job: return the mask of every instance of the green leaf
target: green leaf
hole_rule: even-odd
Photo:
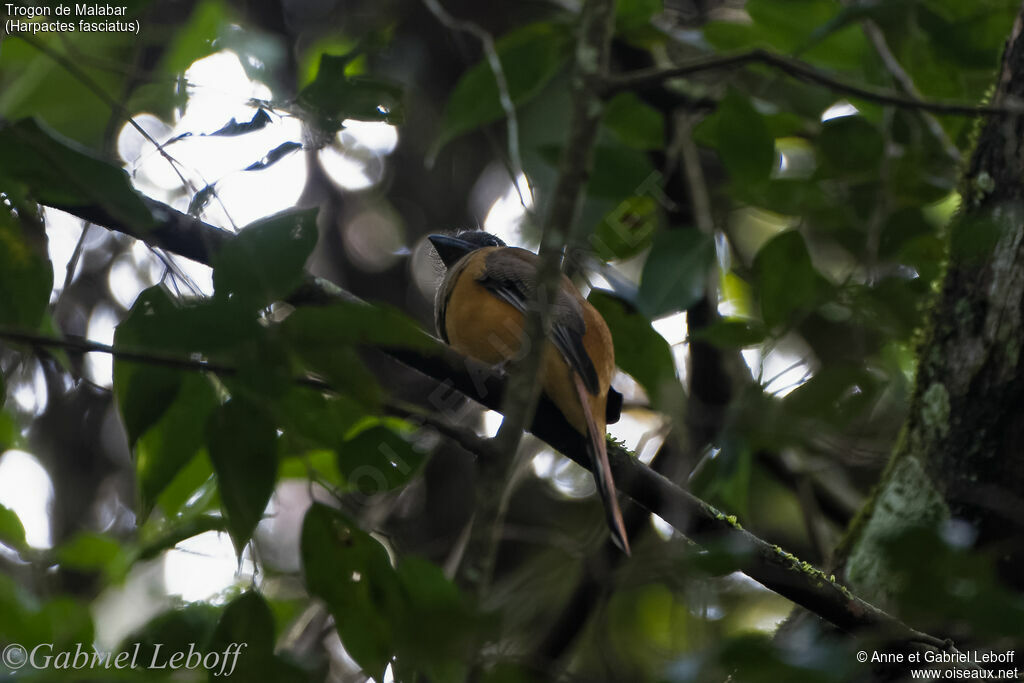
[[[182,371],[161,366],[115,357],[114,362],[114,393],[128,437],[128,445],[132,447],[141,435],[160,420],[180,390],[183,377]],[[114,333],[114,345],[120,349],[144,348],[144,328],[151,324],[150,317],[140,312],[146,307],[137,300],[135,305]],[[151,290],[138,297],[164,297],[163,290]]]
[[[290,360],[291,356],[282,340],[276,335],[263,333],[234,349],[230,355],[224,354],[225,361],[232,363],[237,370],[232,373],[223,373],[222,377],[231,394],[245,393],[251,397],[271,401],[280,396],[294,383],[295,379]]]
[[[633,197],[656,197],[660,189],[659,184],[662,176],[652,167],[649,155],[639,150],[619,144],[602,144],[595,149],[593,163],[587,185],[587,200],[602,199],[609,199],[621,202],[628,201]],[[554,168],[558,168],[565,149],[557,144],[540,145],[537,150],[541,159]]]
[[[325,348],[306,348],[300,352],[300,358],[306,363],[305,368],[325,378],[332,389],[354,399],[366,409],[371,411],[376,410],[383,397],[383,393],[374,375],[366,366],[362,357],[356,350],[343,346],[337,346],[332,350]]]
[[[0,543],[1,543],[17,551],[23,551],[28,547],[24,528],[17,514],[12,510],[0,504]]]
[[[850,288],[853,294],[851,303],[859,318],[865,321],[895,341],[902,340],[910,341],[915,332],[924,321],[924,316],[927,309],[922,303],[928,296],[929,286],[919,278],[884,277],[867,286]]]
[[[198,374],[189,374],[184,377],[179,390],[158,421],[142,434],[136,445],[136,468],[142,520],[147,517],[157,499],[199,450],[205,440],[203,428],[210,414],[218,405],[217,397],[208,379]]]
[[[650,22],[654,14],[662,11],[663,7],[662,0],[617,0],[615,7],[616,14],[615,21],[616,30],[620,32],[629,32],[642,28]]]
[[[999,638],[1017,632],[1024,617],[1024,601],[1019,592],[1008,589],[1005,582],[1000,580],[992,554],[953,544],[939,532],[939,525],[918,523],[891,530],[888,534],[880,534],[880,558],[894,579],[892,589],[896,608],[914,623],[948,623],[954,621],[971,625],[972,632],[987,638]]]
[[[329,489],[341,491],[346,483],[338,468],[336,453],[332,450],[320,449],[316,450],[308,450],[296,457],[286,457],[282,460],[278,475],[280,479],[293,479],[312,480],[322,484]],[[287,431],[282,439],[287,440]]]
[[[0,119],[14,121],[29,116],[37,117],[62,134],[97,149],[101,148],[111,115],[111,105],[94,92],[95,88],[107,93],[123,93],[128,75],[127,69],[93,68],[79,57],[86,54],[90,59],[109,64],[124,63],[140,44],[140,37],[130,32],[119,33],[111,32],[84,34],[76,31],[72,34],[36,34],[34,41],[5,38],[0,63]],[[78,74],[70,71],[54,59],[53,53],[62,55],[88,74],[88,83]],[[173,82],[164,86],[165,91],[172,92]],[[146,111],[129,107],[128,112]]]
[[[214,472],[206,448],[201,448],[178,472],[164,488],[156,500],[162,512],[168,516],[178,516],[190,518],[220,508]]]
[[[230,602],[225,609],[205,651],[222,653],[225,658],[216,668],[208,669],[208,679],[212,682],[221,680],[229,676],[238,680],[249,681],[265,680],[282,681],[278,659],[274,656],[275,636],[275,626],[273,614],[261,595],[253,591],[247,591]]]
[[[771,47],[782,53],[798,53],[816,63],[832,67],[850,69],[861,68],[870,61],[865,56],[867,44],[856,24],[848,25],[835,21],[844,9],[836,0],[749,0],[744,7],[754,22],[745,24],[730,22],[712,22],[705,27],[704,35],[720,51],[758,47]]]
[[[894,210],[888,215],[882,230],[879,241],[879,256],[884,259],[896,259],[900,251],[905,245],[918,238],[925,237],[938,234],[937,224],[927,219],[920,207],[915,206]],[[953,230],[957,229],[954,224]]]
[[[131,330],[124,342],[137,345],[136,350],[170,352],[177,358],[195,354],[212,355],[253,342],[265,334],[265,328],[258,323],[254,312],[242,305],[242,301],[236,298],[216,298],[182,305],[171,299],[161,284],[142,291],[123,325],[130,324]]]
[[[417,349],[425,351],[435,348],[435,342],[407,315],[395,308],[384,305],[339,301],[328,306],[309,306],[295,310],[282,325],[286,338],[301,348],[346,344],[356,346],[367,345]]]
[[[758,251],[753,263],[762,316],[766,325],[770,328],[793,322],[795,318],[812,310],[826,298],[831,286],[817,271],[814,267],[802,235],[794,230],[787,230],[771,239]]]
[[[184,377],[183,371],[151,364],[141,363],[116,358],[114,363],[113,382],[114,391],[128,438],[129,447],[134,446],[140,437],[164,415],[180,391]],[[115,333],[115,347],[127,348],[135,345],[125,341],[130,337],[130,327],[123,322]]]
[[[709,326],[691,333],[691,339],[707,342],[719,348],[728,349],[744,348],[756,345],[764,341],[767,335],[767,331],[762,324],[755,321],[741,320],[718,319]]]
[[[216,298],[225,299],[229,297],[241,301],[243,306],[259,308],[286,297],[303,281],[305,263],[315,246],[317,238],[316,209],[294,211],[290,210],[257,221],[243,228],[236,237],[225,244],[215,256],[213,277]]]
[[[704,293],[709,273],[715,261],[715,247],[713,238],[693,228],[662,231],[656,235],[642,272],[638,297],[638,307],[650,318],[657,318],[669,313],[685,310],[700,300]]]
[[[119,222],[141,232],[155,227],[156,221],[141,196],[132,187],[127,174],[124,170],[97,158],[76,143],[64,138],[34,119],[23,119],[16,122],[0,121],[0,184],[25,184],[34,199],[43,204],[74,207],[98,207]]]
[[[353,348],[346,348],[357,346],[375,346],[416,349],[428,352],[437,348],[436,342],[403,313],[391,307],[350,302],[337,302],[328,306],[300,308],[292,313],[280,326],[280,332],[286,344],[312,370],[326,377],[337,390],[346,392],[365,403],[374,404],[380,399],[380,391],[375,380]]]
[[[369,422],[367,426],[357,431],[338,446],[338,457],[339,469],[351,487],[363,495],[369,496],[402,486],[414,476],[427,456],[415,447],[409,440],[384,424]]]
[[[400,614],[392,617],[395,634],[395,644],[399,660],[426,674],[431,680],[446,681],[465,680],[467,671],[467,662],[471,661],[478,642],[484,639],[480,632],[481,626],[457,588],[436,565],[422,558],[411,556],[403,558],[397,566],[396,573],[403,599]]]
[[[321,391],[307,387],[291,385],[273,404],[275,417],[283,432],[283,453],[291,455],[318,448],[334,449],[345,440],[351,429],[365,414],[361,406],[346,396],[328,395]]]
[[[6,206],[0,203],[0,324],[31,329],[38,328],[47,309],[53,278],[52,266],[49,260],[40,255],[40,251],[45,252],[45,237],[32,241],[41,242],[39,249],[35,248],[22,227]]]
[[[94,637],[94,629],[89,603],[66,596],[59,596],[45,602],[35,616],[35,622],[52,635],[38,642],[54,643],[54,653],[66,648],[74,651],[76,643],[91,643]]]
[[[215,472],[230,535],[237,552],[241,553],[263,515],[274,489],[278,467],[277,448],[277,436],[274,424],[261,413],[236,396],[218,409],[207,423],[207,444]]]
[[[122,358],[115,361],[115,385],[131,439],[135,437],[149,424],[159,418],[168,405],[178,381],[173,374],[199,371],[187,366],[200,360],[210,361],[212,367],[225,366],[220,378],[233,390],[273,397],[279,395],[291,379],[287,351],[266,326],[259,324],[254,299],[247,296],[226,295],[179,305],[170,299],[162,287],[157,286],[143,292],[136,301],[129,316],[119,327],[115,338],[124,349],[164,358],[175,367],[161,369]],[[145,400],[144,405],[138,405],[136,398]],[[186,366],[180,369],[175,366],[180,363]]]
[[[660,180],[647,155],[641,151],[621,145],[599,145],[595,151],[593,166],[587,187],[587,196],[620,200],[633,196],[653,193],[654,181]]]
[[[551,23],[535,23],[514,30],[497,41],[495,47],[508,87],[508,94],[514,105],[520,106],[534,98],[561,69],[570,55],[571,38],[565,26]],[[465,133],[502,118],[504,114],[496,81],[490,64],[485,59],[472,67],[459,79],[446,104],[440,132],[429,156],[434,157],[448,142]]]
[[[216,43],[224,28],[229,24],[230,20],[224,4],[218,0],[204,0],[195,4],[190,15],[173,34],[173,38],[167,46],[166,51],[162,59],[162,66],[167,73],[182,73],[194,62],[217,51]]]
[[[89,532],[80,532],[55,550],[57,560],[63,567],[85,571],[104,571],[109,574],[119,573],[127,567],[129,561],[125,549],[114,539],[107,535]]]
[[[161,417],[173,401],[181,387],[182,371],[151,364],[126,361],[120,357],[115,357],[113,369],[113,389],[128,437],[129,446],[134,446],[140,436]],[[151,288],[141,293],[128,315],[115,329],[114,344],[119,349],[139,349],[147,347],[146,330],[151,324],[155,315],[162,311],[173,311],[173,306],[162,288]]]
[[[659,213],[656,201],[650,196],[633,196],[625,199],[599,222],[590,239],[590,246],[598,256],[605,260],[624,259],[637,254],[649,245],[658,223]]]
[[[612,334],[617,365],[637,380],[655,403],[665,400],[679,387],[671,350],[665,339],[652,328],[649,321],[639,313],[629,311],[623,303],[608,293],[593,289],[588,299],[603,316]]]
[[[30,643],[34,644],[45,643],[53,645],[53,653],[61,652],[66,648],[74,652],[76,644],[93,643],[94,631],[88,602],[64,596],[42,602],[5,573],[0,573],[0,614],[4,615],[0,622],[0,639],[6,643],[19,642],[31,649]],[[0,668],[6,674],[10,671],[4,663]],[[61,676],[65,680],[71,680]]]
[[[665,144],[664,123],[662,114],[631,92],[625,92],[616,96],[609,101],[605,109],[603,123],[622,143],[630,147],[645,150],[661,149]]]
[[[739,184],[766,181],[775,165],[775,146],[764,117],[753,108],[750,98],[731,90],[719,105],[715,114],[708,118],[701,125],[713,141],[714,146],[734,182]]]
[[[140,646],[138,662],[153,662],[154,655],[163,658],[174,652],[187,652],[191,645],[196,646],[207,643],[215,628],[221,609],[207,602],[193,602],[155,616],[144,625],[127,636],[118,648],[122,651],[133,650],[137,642]]]
[[[17,446],[20,440],[20,433],[13,417],[6,411],[0,409],[0,453],[10,448]]]
[[[174,548],[184,541],[209,532],[219,533],[226,531],[225,519],[220,515],[208,514],[195,514],[171,519],[149,520],[138,529],[140,542],[135,559],[142,560],[151,560]]]
[[[753,466],[753,453],[748,442],[742,436],[727,431],[723,434],[721,448],[714,457],[703,460],[691,482],[691,488],[697,495],[743,517],[747,516],[750,486]]]
[[[837,118],[826,121],[816,141],[821,157],[827,166],[827,170],[838,174],[867,172],[877,168],[884,152],[884,140],[878,128],[864,117],[855,115]]]
[[[827,365],[816,372],[813,376],[790,393],[783,400],[784,408],[792,415],[819,420],[838,428],[857,420],[876,404],[879,392],[883,389],[886,381],[882,373],[865,367],[839,363]]]
[[[401,86],[384,80],[346,75],[346,68],[353,58],[350,54],[341,56],[322,54],[316,78],[299,92],[298,102],[309,108],[319,119],[322,127],[329,130],[338,130],[345,119],[401,123],[404,117],[403,94]]]
[[[375,540],[359,529],[342,513],[315,502],[306,513],[301,534],[301,550],[305,580],[308,591],[325,602],[334,619],[338,634],[346,650],[368,675],[380,681],[393,653],[393,631],[383,607],[395,599],[398,587],[386,550]]]
[[[0,409],[0,453],[10,448],[18,446],[21,440],[20,432],[14,418],[6,411]]]

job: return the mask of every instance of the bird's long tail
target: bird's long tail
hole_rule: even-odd
[[[580,376],[576,372],[571,372],[586,421],[587,429],[587,449],[591,462],[598,491],[604,506],[612,538],[616,545],[628,555],[630,554],[629,542],[617,498],[617,494],[608,458],[604,430],[598,428],[591,410],[587,391]]]

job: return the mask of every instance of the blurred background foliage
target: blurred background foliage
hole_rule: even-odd
[[[474,455],[429,427],[431,411],[493,436],[499,417],[448,397],[439,406],[436,384],[364,347],[423,347],[417,328],[432,329],[432,301],[440,271],[424,238],[428,233],[478,226],[535,249],[569,126],[571,66],[580,8],[574,0],[486,3],[458,1],[124,0],[141,33],[15,34],[0,42],[0,400],[0,643],[94,643],[102,649],[250,642],[239,680],[461,680],[471,673],[493,679],[840,681],[870,678],[852,656],[869,641],[771,638],[793,605],[742,575],[728,546],[697,550],[662,520],[642,515],[632,559],[603,559],[604,521],[588,474],[537,441],[527,440],[489,587],[460,569],[459,540],[474,512]],[[959,204],[958,177],[976,121],[880,103],[754,63],[620,92],[608,99],[581,212],[586,243],[570,245],[569,268],[613,329],[626,410],[611,435],[770,542],[822,568],[884,467],[907,411],[920,335],[946,259],[945,226]],[[1009,0],[748,0],[618,0],[611,69],[626,72],[759,47],[802,60],[836,81],[960,103],[983,102],[1020,3]],[[908,576],[891,609],[914,626],[996,649],[1021,632],[1022,599],[993,582],[990,565],[956,521],[893,543],[883,562]],[[144,196],[238,234],[208,267],[146,243],[160,216]],[[281,303],[301,283],[305,269],[379,305],[296,309]],[[12,330],[83,338],[148,355],[149,362],[24,343]],[[143,236],[138,240],[74,217],[97,207]],[[160,361],[170,358],[210,361],[231,371],[202,374]],[[84,680],[82,672],[24,671],[18,680]],[[599,587],[581,612],[566,606],[595,576]],[[533,654],[560,638],[568,639],[539,672]],[[292,379],[311,371],[331,384],[331,394]],[[162,680],[169,672],[138,670],[118,679]]]

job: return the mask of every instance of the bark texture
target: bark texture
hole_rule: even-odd
[[[875,494],[852,526],[837,556],[851,583],[868,597],[885,604],[887,587],[895,583],[888,574],[881,549],[885,539],[904,531],[953,519],[967,523],[976,535],[975,548],[995,554],[1002,579],[1010,586],[1024,591],[1024,451],[1024,359],[1020,356],[1024,334],[1024,119],[1016,114],[989,117],[979,128],[975,149],[962,178],[962,208],[950,228],[947,270],[934,302],[930,329],[920,350],[915,391],[902,436]],[[992,99],[994,105],[1019,103],[1024,97],[1024,38],[1021,34],[1022,16],[1018,16],[1006,47]]]

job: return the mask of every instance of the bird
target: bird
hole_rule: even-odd
[[[485,363],[503,367],[519,355],[525,336],[525,314],[534,294],[540,257],[527,249],[507,246],[499,237],[480,230],[467,230],[452,235],[434,234],[427,236],[445,267],[445,274],[437,290],[435,301],[435,323],[439,337],[457,351]],[[615,370],[613,338],[603,317],[584,297],[564,273],[550,308],[551,329],[542,357],[543,390],[573,428],[586,437],[587,452],[614,543],[629,556],[630,548],[608,459],[605,437],[606,424],[617,421],[623,397],[609,385]]]

